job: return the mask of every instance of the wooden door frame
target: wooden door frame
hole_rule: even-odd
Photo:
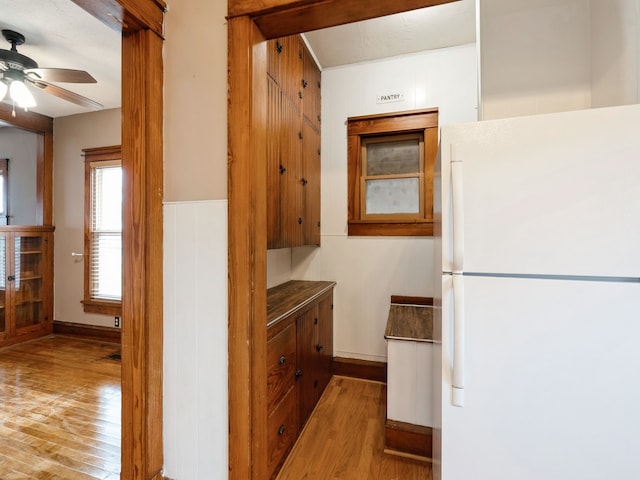
[[[122,365],[122,409],[121,480],[162,480],[163,455],[162,446],[162,397],[163,305],[162,259],[163,142],[162,138],[163,116],[163,92],[162,29],[165,6],[163,0],[71,0],[113,29],[122,33],[122,119],[123,221]]]
[[[229,450],[229,480],[267,480],[266,358],[266,216],[266,165],[263,158],[266,147],[267,64],[265,40],[273,38],[450,2],[454,0],[300,0],[228,0],[228,221],[229,329],[228,336],[229,362],[228,366]]]

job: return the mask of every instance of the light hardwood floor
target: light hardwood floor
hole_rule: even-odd
[[[93,480],[119,480],[120,462],[121,411],[120,361],[109,356],[119,352],[119,346],[67,338],[49,337],[0,350],[0,479],[5,480]]]
[[[391,455],[384,453],[384,431],[386,396],[386,386],[382,383],[344,377],[334,376],[322,397],[278,476],[277,480],[416,480],[431,480],[431,465]]]

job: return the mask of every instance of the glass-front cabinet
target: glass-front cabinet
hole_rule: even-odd
[[[51,333],[52,327],[52,231],[53,227],[2,227],[0,231],[0,347]]]

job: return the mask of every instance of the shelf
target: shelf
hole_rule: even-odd
[[[41,299],[34,299],[30,300],[24,300],[20,302],[16,303],[16,307],[27,306],[36,303],[41,303],[44,301]]]
[[[16,279],[16,281],[20,281],[35,280],[41,280],[42,278],[42,276],[24,276]]]
[[[37,251],[33,250],[35,251],[21,251],[20,254],[23,255],[35,255],[40,254],[43,252],[41,251]]]

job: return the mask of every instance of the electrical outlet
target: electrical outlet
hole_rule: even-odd
[[[114,319],[114,326],[116,327],[120,327],[120,318],[119,316],[115,316]]]

